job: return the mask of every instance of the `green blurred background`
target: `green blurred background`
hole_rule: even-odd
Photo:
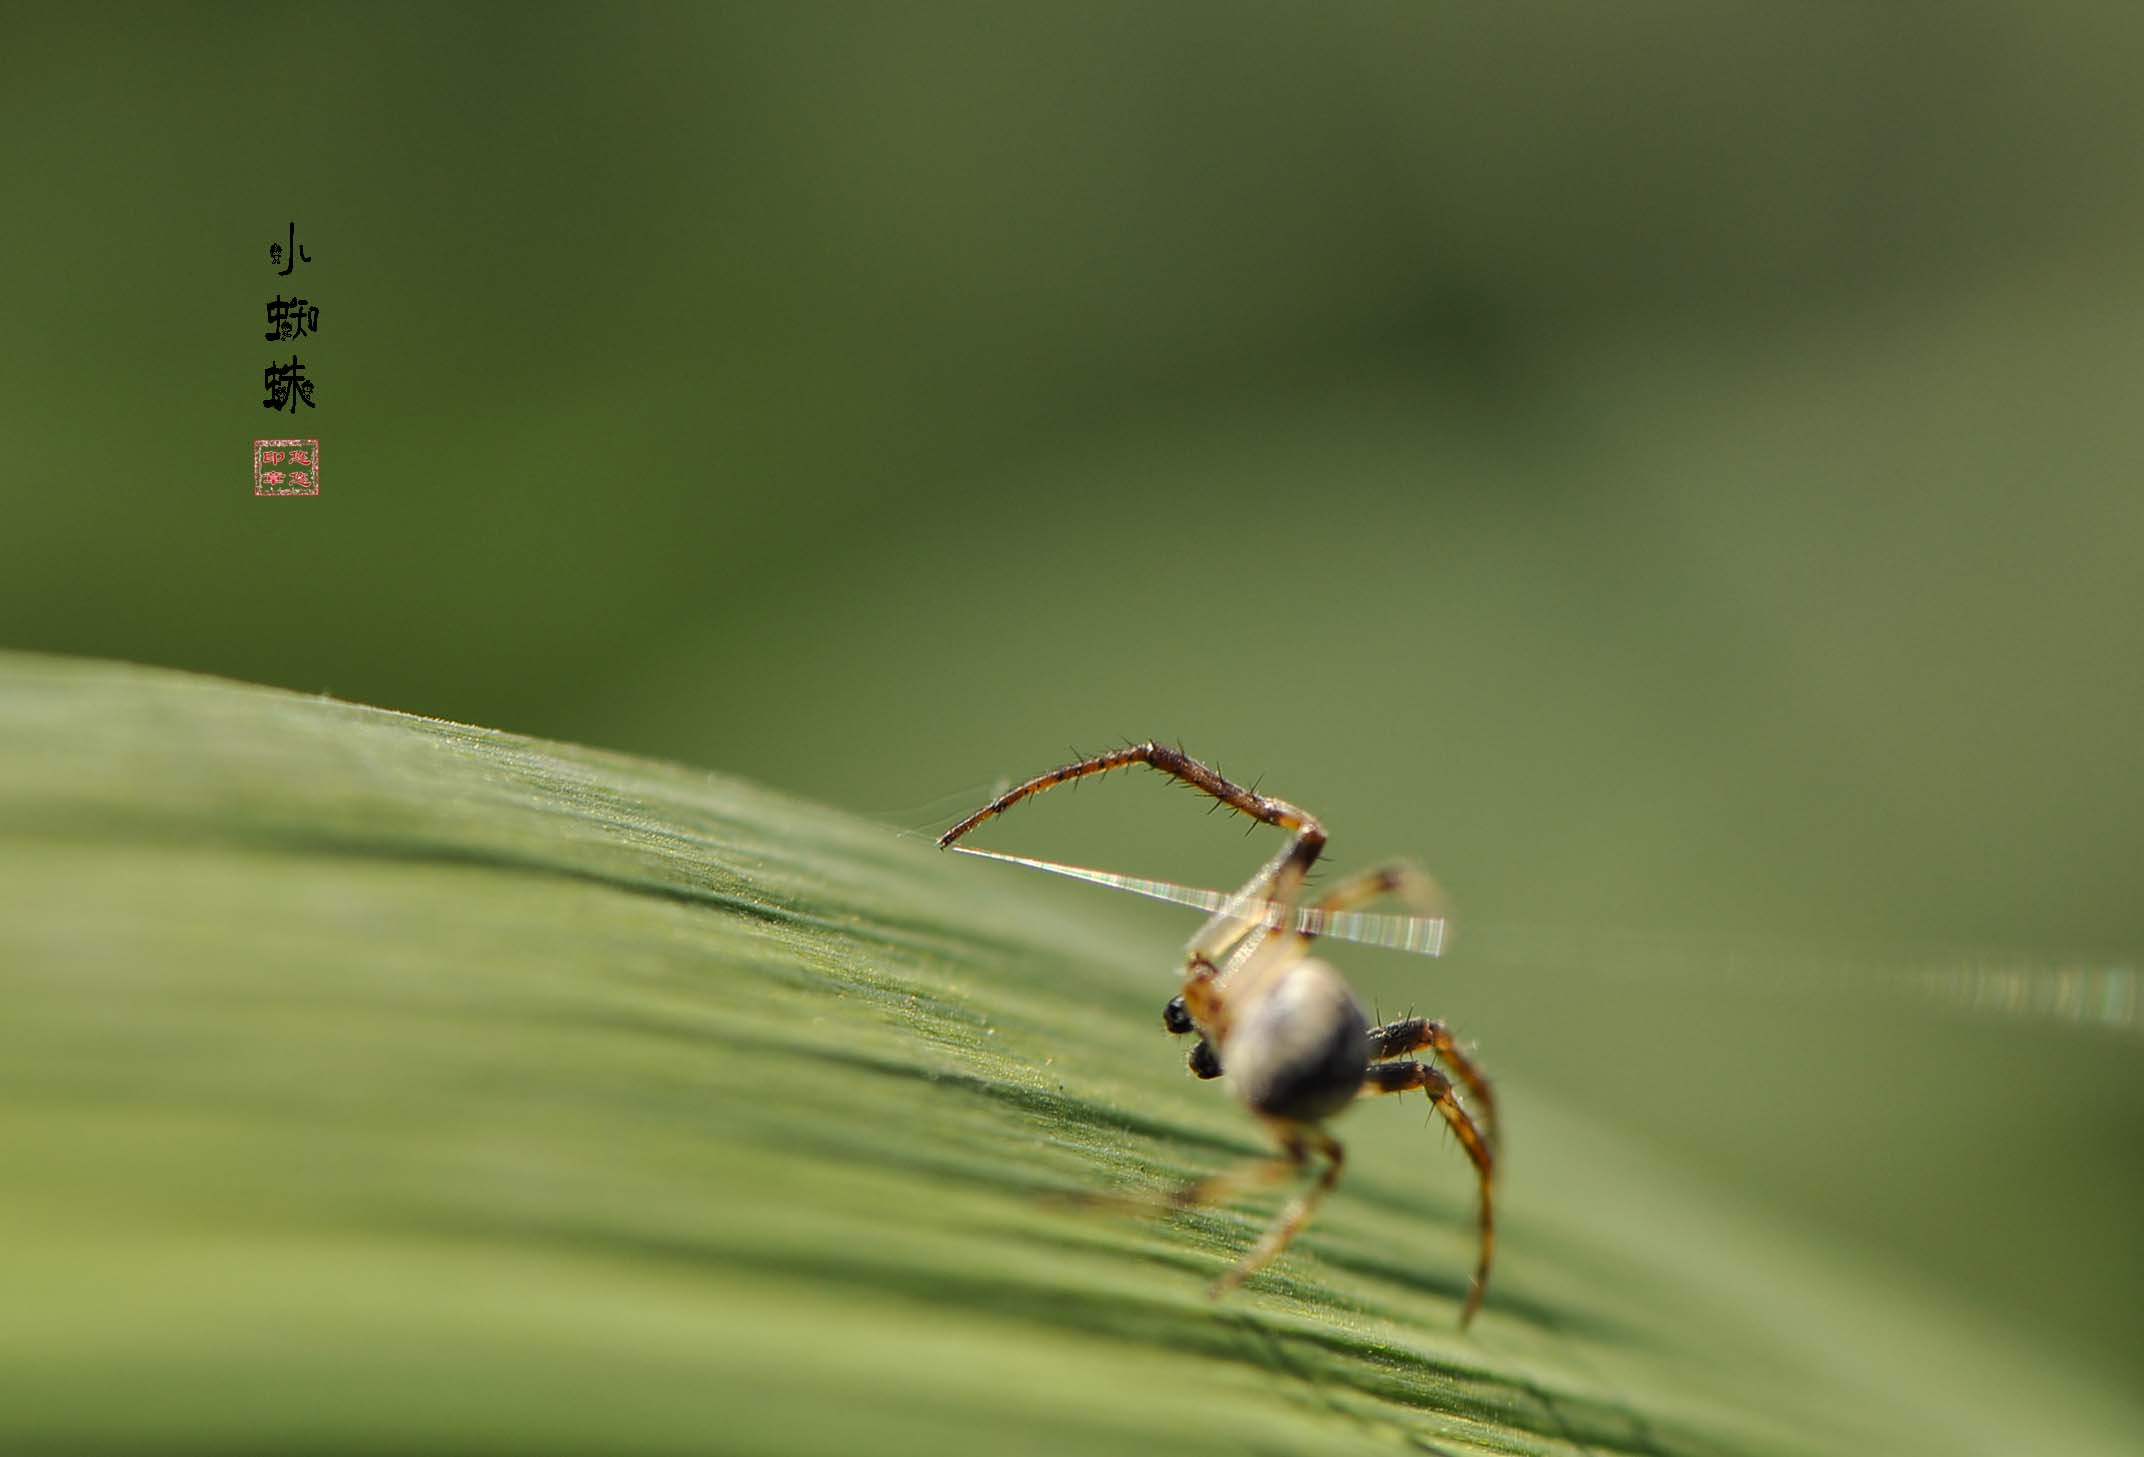
[[[7,343],[0,355],[0,645],[174,665],[715,767],[927,832],[1009,777],[1127,737],[1172,737],[1324,815],[1339,865],[1407,852],[1448,881],[1467,939],[1441,966],[1364,966],[1378,998],[1450,1014],[1509,1077],[1589,1107],[1788,1221],[1867,1250],[2119,1385],[2144,1345],[2144,1090],[2136,1022],[2144,669],[2144,251],[2142,10],[2099,4],[1297,6],[206,7],[0,10]],[[1213,883],[1237,880],[1261,851],[1148,783],[1118,783],[1024,811],[988,843]],[[304,358],[319,406],[295,420],[260,408],[265,301],[299,291],[322,310]],[[1993,965],[2048,989],[2082,971],[2094,1002],[2061,1016],[1995,1015],[1913,990]],[[285,433],[324,441],[319,500],[254,500],[249,442]],[[265,252],[293,220],[313,262],[280,279]]]

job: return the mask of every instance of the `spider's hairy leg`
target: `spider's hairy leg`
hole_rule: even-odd
[[[1285,1146],[1280,1156],[1258,1159],[1171,1188],[1133,1193],[1101,1192],[1073,1192],[1053,1199],[1080,1207],[1135,1214],[1185,1210],[1225,1201],[1246,1190],[1278,1183],[1304,1167],[1304,1151],[1298,1146]]]
[[[1370,1030],[1372,1061],[1383,1061],[1427,1049],[1457,1077],[1480,1112],[1483,1131],[1492,1149],[1500,1147],[1497,1111],[1492,1085],[1485,1072],[1458,1044],[1442,1020],[1407,1017]]]
[[[1324,833],[1313,817],[1292,804],[1247,790],[1175,747],[1151,741],[1090,756],[1047,772],[1008,790],[961,821],[939,837],[940,848],[951,846],[982,822],[1055,785],[1141,763],[1172,777],[1261,822],[1311,837],[1322,847]]]
[[[1309,913],[1294,933],[1306,942],[1316,936],[1331,917],[1346,914],[1379,897],[1389,895],[1399,899],[1418,915],[1445,918],[1448,903],[1440,885],[1425,871],[1410,861],[1398,860],[1381,864],[1345,877],[1309,907]]]
[[[1187,993],[1193,981],[1244,963],[1260,948],[1285,933],[1308,876],[1323,847],[1326,837],[1314,821],[1309,821],[1282,850],[1214,912],[1186,945]]]
[[[1256,1244],[1237,1265],[1215,1280],[1208,1290],[1209,1298],[1219,1299],[1277,1257],[1309,1221],[1320,1203],[1337,1183],[1345,1161],[1342,1145],[1321,1128],[1310,1124],[1287,1124],[1273,1121],[1292,1165],[1299,1168],[1307,1165],[1309,1145],[1314,1144],[1327,1162],[1311,1185],[1295,1198],[1275,1219]]]
[[[1477,1265],[1459,1321],[1463,1330],[1478,1311],[1485,1293],[1494,1247],[1493,1190],[1495,1156],[1491,1147],[1455,1095],[1450,1080],[1431,1065],[1412,1061],[1374,1063],[1368,1070],[1364,1092],[1396,1093],[1425,1088],[1437,1109],[1454,1132],[1476,1169],[1479,1182],[1479,1249]]]
[[[1084,758],[1038,776],[1003,793],[946,831],[937,842],[942,849],[951,846],[980,824],[1028,798],[1054,786],[1139,763],[1175,779],[1256,820],[1291,832],[1289,844],[1211,917],[1186,946],[1186,963],[1193,970],[1218,967],[1229,951],[1252,932],[1291,910],[1327,839],[1321,823],[1296,805],[1237,785],[1179,748],[1150,740]]]

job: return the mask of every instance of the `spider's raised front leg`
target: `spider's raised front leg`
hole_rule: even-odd
[[[1038,776],[1003,793],[946,831],[938,840],[940,849],[950,846],[980,824],[1025,799],[1061,783],[1140,763],[1178,780],[1259,821],[1295,832],[1295,838],[1281,857],[1298,856],[1302,873],[1307,871],[1326,841],[1319,822],[1296,806],[1236,785],[1213,769],[1176,748],[1151,741],[1085,758]]]
[[[1188,943],[1182,1000],[1198,1027],[1216,1040],[1226,1040],[1225,1012],[1211,987],[1229,955],[1257,931],[1291,912],[1309,871],[1325,845],[1326,833],[1314,817],[1294,805],[1240,786],[1177,748],[1151,741],[1085,758],[1038,776],[1003,793],[946,831],[937,843],[948,848],[980,824],[1024,800],[1053,786],[1140,763],[1163,773],[1256,820],[1292,832],[1289,843],[1219,909]]]

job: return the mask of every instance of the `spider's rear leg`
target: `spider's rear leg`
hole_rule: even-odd
[[[1170,1188],[1130,1193],[1103,1192],[1073,1193],[1061,1197],[1063,1201],[1087,1208],[1098,1208],[1130,1213],[1152,1213],[1191,1209],[1225,1201],[1246,1190],[1277,1183],[1304,1168],[1308,1155],[1302,1144],[1284,1140],[1280,1155],[1256,1160]]]
[[[1254,1161],[1171,1189],[1137,1194],[1075,1194],[1066,1201],[1084,1207],[1139,1213],[1185,1210],[1221,1203],[1247,1190],[1277,1183],[1308,1168],[1313,1147],[1328,1160],[1313,1183],[1285,1207],[1243,1259],[1208,1286],[1208,1298],[1219,1298],[1277,1257],[1308,1222],[1322,1198],[1336,1185],[1344,1160],[1343,1147],[1320,1127],[1269,1119],[1282,1145],[1279,1156]]]
[[[1316,1125],[1276,1125],[1291,1164],[1298,1168],[1308,1165],[1308,1146],[1314,1144],[1328,1161],[1315,1180],[1281,1211],[1256,1244],[1237,1265],[1215,1280],[1208,1290],[1209,1298],[1218,1299],[1276,1258],[1309,1221],[1321,1201],[1338,1182],[1344,1163],[1344,1151],[1340,1143]]]
[[[1428,1048],[1457,1078],[1480,1111],[1483,1131],[1492,1149],[1500,1147],[1496,1104],[1491,1083],[1479,1065],[1457,1045],[1448,1028],[1440,1020],[1408,1017],[1370,1030],[1372,1061],[1384,1061]]]
[[[1495,1154],[1491,1146],[1455,1095],[1450,1080],[1431,1065],[1412,1061],[1375,1063],[1368,1069],[1364,1092],[1395,1093],[1424,1088],[1476,1167],[1479,1183],[1479,1250],[1477,1266],[1461,1316],[1462,1330],[1472,1319],[1484,1298],[1494,1247],[1493,1192]]]

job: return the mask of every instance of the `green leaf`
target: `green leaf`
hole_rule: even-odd
[[[1417,1101],[1380,1100],[1337,1125],[1354,1155],[1339,1193],[1279,1265],[1218,1306],[1202,1290],[1255,1236],[1274,1199],[1160,1221],[1077,1213],[1037,1198],[1046,1191],[1152,1187],[1263,1152],[1255,1128],[1218,1086],[1193,1082],[1158,1025],[1175,948],[1094,914],[1074,916],[1017,871],[939,856],[922,841],[712,775],[321,699],[115,665],[10,656],[0,676],[0,1451],[341,1452],[1455,1452],[1707,1454],[2013,1450],[2047,1427],[2028,1401],[2012,1428],[1954,1387],[1983,1367],[2030,1393],[2035,1368],[1816,1248],[1612,1139],[1596,1122],[1510,1087],[1502,1256],[1480,1321],[1455,1329],[1471,1259],[1471,1173]]]

